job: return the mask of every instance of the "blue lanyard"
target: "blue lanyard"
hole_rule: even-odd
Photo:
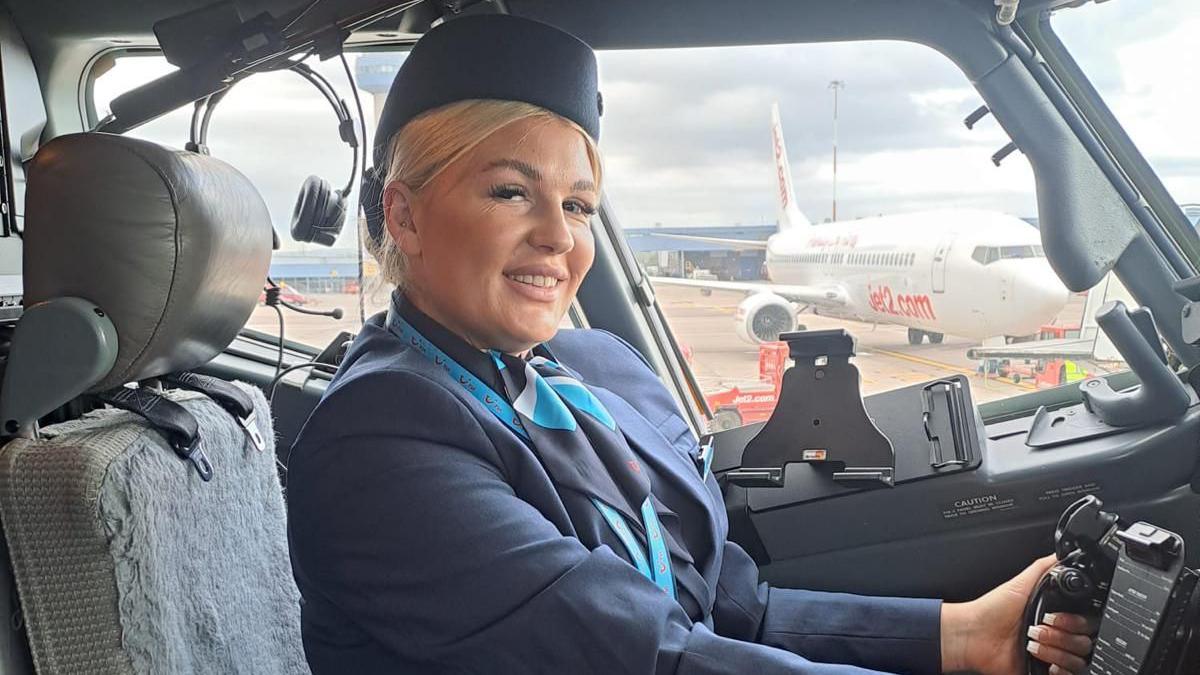
[[[436,365],[440,366],[454,379],[494,414],[500,420],[521,437],[528,441],[530,437],[523,427],[518,415],[505,398],[497,393],[428,340],[398,314],[394,314],[396,324],[404,341]]]
[[[668,552],[661,533],[659,521],[650,498],[648,496],[642,503],[641,512],[651,555],[653,560],[648,562],[640,545],[630,530],[625,518],[612,507],[593,497],[592,501],[626,548],[635,566],[643,576],[651,580],[672,598],[676,597],[675,585]]]
[[[645,553],[623,516],[609,505],[593,497],[592,502],[625,547],[633,564],[643,576],[652,581],[672,598],[676,598],[676,590],[668,551],[661,532],[660,523],[649,496],[641,504],[641,514],[652,561],[648,561]],[[395,311],[389,313],[394,319],[391,323],[398,328],[400,337],[410,346],[444,370],[512,430],[527,441],[531,440],[518,415],[506,398],[500,395],[427,339]]]

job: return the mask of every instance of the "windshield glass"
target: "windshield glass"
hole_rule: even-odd
[[[776,341],[781,330],[845,329],[857,338],[863,393],[871,394],[955,375],[969,377],[976,402],[1000,399],[1122,368],[1118,354],[1096,351],[1095,327],[1086,311],[1114,293],[1068,293],[1051,271],[1040,245],[1034,176],[1023,153],[1011,153],[996,167],[991,157],[1011,140],[990,115],[967,130],[962,121],[983,102],[962,72],[940,52],[907,42],[868,42],[600,52],[605,189],[637,262],[651,279],[657,300],[719,427],[764,420],[774,407],[787,350]],[[349,174],[352,151],[338,139],[336,118],[318,92],[292,72],[258,74],[233,88],[214,113],[208,140],[212,153],[247,174],[265,197],[282,244],[271,264],[272,279],[287,286],[282,299],[316,310],[343,309],[343,318],[287,314],[286,337],[319,348],[343,330],[358,331],[360,295],[365,316],[383,308],[388,295],[368,254],[359,281],[357,227],[350,221],[333,247],[296,243],[288,232],[295,198],[306,176],[317,175],[340,189]],[[93,108],[102,118],[114,96],[171,70],[160,55],[122,54],[93,72]],[[371,133],[390,83],[406,52],[397,48],[347,55]],[[188,139],[189,107],[136,129],[133,135],[181,148]],[[354,101],[340,62],[310,60],[354,110]],[[259,306],[247,326],[273,335],[280,329],[273,308]]]
[[[206,143],[212,155],[229,163],[248,176],[265,199],[280,245],[271,258],[270,278],[281,287],[280,300],[319,313],[341,309],[340,318],[286,311],[285,338],[320,350],[342,331],[358,332],[362,319],[386,307],[389,289],[375,282],[378,272],[370,255],[359,251],[358,218],[347,216],[341,233],[332,246],[297,242],[290,234],[293,211],[306,177],[314,175],[328,182],[331,189],[343,191],[351,174],[353,150],[338,137],[338,119],[320,92],[294,72],[283,71],[258,74],[230,89],[213,113]],[[119,94],[174,70],[158,52],[116,54],[109,64],[102,60],[93,84],[93,109],[99,118],[107,114],[110,101]],[[383,55],[349,53],[347,58],[367,120],[368,148],[374,131],[374,117],[404,51]],[[129,132],[133,136],[180,148],[188,141],[192,107],[186,106]],[[340,60],[308,58],[306,63],[324,77],[347,105],[358,130],[356,102]],[[280,332],[280,316],[262,301],[245,326],[274,336]],[[357,213],[358,173],[347,197],[347,212]]]
[[[1195,0],[1119,0],[1097,4],[1091,3],[1054,13],[1052,21],[1053,29],[1170,193],[1195,227],[1200,216],[1200,82],[1195,73],[1200,59],[1200,3]]]
[[[607,165],[606,188],[636,258],[651,279],[657,297],[719,429],[764,420],[774,407],[787,351],[776,339],[781,330],[844,329],[856,338],[862,392],[871,394],[956,375],[968,377],[976,402],[1000,399],[1122,368],[1117,356],[1096,357],[1089,342],[1061,344],[1067,338],[1096,332],[1083,319],[1084,308],[1105,295],[1069,294],[1050,269],[1040,245],[1034,177],[1024,154],[1011,153],[996,166],[990,158],[1010,140],[990,116],[967,129],[962,122],[983,102],[962,72],[939,52],[909,42],[867,42],[611,52],[600,57],[606,104],[603,146]]]
[[[1027,245],[1021,246],[987,247],[982,246],[976,247],[972,254],[974,260],[982,264],[989,264],[1000,260],[1030,258],[1045,258],[1044,251],[1042,245]]]

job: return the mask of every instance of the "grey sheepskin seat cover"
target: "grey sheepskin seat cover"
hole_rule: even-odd
[[[299,595],[293,580],[287,551],[284,502],[276,471],[274,441],[268,404],[258,389],[238,383],[255,398],[257,425],[269,447],[257,451],[235,419],[206,397],[191,392],[169,392],[198,420],[202,444],[215,469],[212,481],[204,483],[190,464],[175,456],[163,436],[134,414],[110,409],[96,411],[74,421],[44,428],[41,440],[14,439],[0,450],[0,509],[34,661],[39,673],[306,673],[299,626]]]

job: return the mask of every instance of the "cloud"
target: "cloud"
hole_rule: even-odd
[[[1196,35],[1200,34],[1200,5],[1191,0],[1170,0],[1153,3],[1107,3],[1077,11],[1058,12],[1051,23],[1079,65],[1100,92],[1105,102],[1171,193],[1180,202],[1200,202],[1200,127],[1195,120],[1200,107],[1200,87],[1196,83]]]
[[[961,120],[982,102],[964,75],[946,57],[927,47],[906,42],[866,42],[693,49],[612,51],[599,54],[605,105],[602,144],[606,166],[606,188],[624,226],[758,224],[776,220],[776,188],[769,133],[770,104],[779,102],[799,206],[817,223],[830,215],[833,187],[833,95],[828,82],[843,79],[838,101],[838,215],[851,217],[943,207],[989,208],[1022,216],[1036,216],[1035,188],[1027,160],[1017,152],[996,169],[988,157],[1010,140],[990,116],[968,131]],[[1053,24],[1178,200],[1200,202],[1200,127],[1194,120],[1200,101],[1192,64],[1200,21],[1195,0],[1165,0],[1153,3],[1112,2],[1056,13]],[[316,90],[292,73],[258,75],[236,87],[216,112],[209,138],[213,153],[244,171],[262,191],[284,242],[297,192],[306,175],[318,174],[340,188],[349,172],[350,150],[337,138],[334,116]],[[96,96],[102,102],[170,69],[158,58],[127,58],[96,84]],[[184,109],[146,126],[136,133],[179,147],[186,141],[189,112]],[[339,62],[313,63],[352,104]],[[362,93],[366,116],[373,126],[374,98]]]
[[[993,121],[985,121],[969,132],[961,122],[981,101],[964,76],[947,58],[925,46],[896,42],[674,50],[667,52],[624,51],[601,54],[601,74],[607,102],[602,143],[610,165],[609,189],[627,224],[715,225],[739,222],[773,222],[775,215],[774,167],[770,149],[769,112],[771,102],[779,102],[798,200],[811,219],[819,221],[830,215],[832,196],[833,97],[828,85],[833,78],[846,81],[838,100],[839,216],[950,206],[979,206],[1033,216],[1034,192],[1031,174],[995,170],[988,157],[1009,140]],[[1011,163],[1025,162],[1019,155],[1009,158]]]

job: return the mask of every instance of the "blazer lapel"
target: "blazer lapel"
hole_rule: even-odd
[[[640,413],[621,397],[602,387],[588,385],[613,416],[629,443],[641,460],[652,466],[657,474],[671,480],[672,486],[684,493],[693,504],[704,513],[707,520],[714,523],[713,531],[716,535],[714,506],[711,493],[700,479],[696,466],[691,459],[673,449],[669,440]],[[647,450],[646,443],[659,442],[668,452],[655,452]]]
[[[683,493],[696,508],[694,518],[701,513],[709,525],[711,537],[717,537],[716,520],[711,512],[712,504],[708,490],[700,480],[694,463],[671,448],[668,440],[625,400],[602,387],[587,385],[606,407],[624,433],[631,449],[661,477],[671,482],[672,487]],[[701,607],[710,610],[714,599],[710,587],[695,566],[695,561],[680,542],[675,541],[669,531],[682,532],[677,523],[673,528],[667,521],[678,521],[679,516],[667,508],[656,498],[654,502],[664,528],[672,554],[686,563],[676,576],[677,582],[689,592]],[[644,443],[660,441],[662,447],[669,448],[667,453],[648,451]]]

